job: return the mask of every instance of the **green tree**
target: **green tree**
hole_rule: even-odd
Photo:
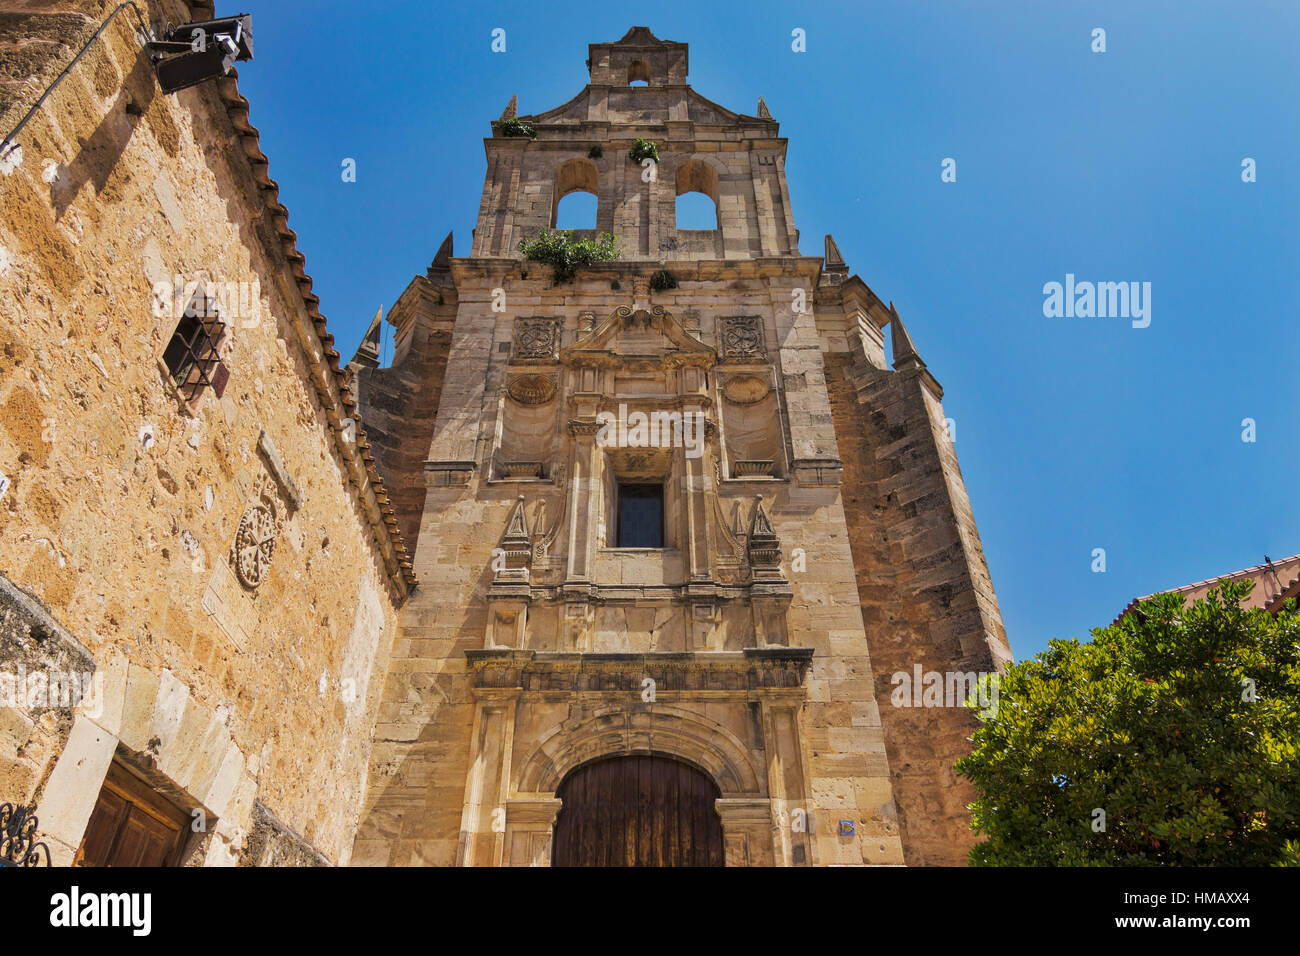
[[[955,767],[975,784],[972,825],[988,837],[970,851],[975,865],[1300,865],[1300,615],[1293,600],[1275,616],[1262,610],[1240,608],[1254,582],[1225,582],[1189,607],[1179,594],[1162,594],[1142,602],[1117,625],[1093,630],[1093,641],[1055,640],[1036,658],[1011,665],[999,680],[997,710],[974,732],[974,750]]]

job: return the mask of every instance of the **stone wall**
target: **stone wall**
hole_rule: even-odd
[[[397,606],[411,585],[384,522],[387,499],[361,435],[349,446],[339,426],[351,403],[288,227],[233,76],[169,96],[159,92],[127,11],[114,22],[21,133],[22,163],[0,178],[0,567],[105,666],[110,704],[96,715],[79,712],[68,745],[38,797],[42,826],[56,835],[56,863],[71,859],[107,765],[121,747],[150,763],[219,821],[206,862],[231,863],[240,857],[256,799],[330,862],[346,862],[351,849]],[[234,284],[223,302],[221,358],[231,375],[220,398],[207,387],[191,402],[181,396],[161,362],[186,296],[156,296],[156,288],[200,280]],[[178,23],[211,15],[211,7],[154,2],[145,15]],[[81,44],[60,32],[19,44],[70,55]],[[52,4],[86,13],[88,37],[106,4]],[[245,538],[242,565],[236,538],[247,521],[262,522]],[[38,16],[21,28],[44,29]]]
[[[413,553],[417,549],[425,497],[424,463],[428,454],[447,364],[456,306],[455,288],[442,264],[429,269],[429,276],[417,276],[387,316],[396,329],[394,356],[390,367],[382,368],[353,364],[359,405],[364,409],[364,427],[390,495],[404,541]]]
[[[329,865],[329,861],[281,821],[259,801],[254,804],[252,823],[240,865],[256,866],[319,867]]]
[[[827,380],[844,464],[844,491],[857,585],[876,671],[876,685],[908,865],[962,865],[977,835],[970,831],[967,805],[975,796],[970,784],[954,774],[952,764],[970,749],[969,737],[978,721],[964,706],[920,707],[891,706],[892,675],[937,672],[994,672],[1011,656],[952,444],[943,439],[944,416],[923,370],[889,371],[874,366],[860,352],[826,355]]]
[[[0,676],[0,802],[28,805],[44,785],[71,732],[73,710],[87,693],[93,693],[96,664],[89,651],[62,628],[36,599],[16,587],[0,573]]]

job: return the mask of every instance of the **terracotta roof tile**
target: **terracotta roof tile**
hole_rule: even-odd
[[[1300,597],[1300,553],[1273,562],[1272,566],[1279,582],[1288,582],[1279,589],[1267,564],[1263,564],[1192,583],[1135,598],[1117,615],[1112,624],[1117,624],[1141,602],[1157,593],[1182,593],[1189,604],[1202,597],[1223,580],[1234,581],[1249,578],[1255,580],[1255,589],[1244,605],[1248,607],[1261,607],[1271,612],[1280,607],[1287,597]]]
[[[327,330],[327,322],[319,310],[319,297],[312,293],[313,280],[305,271],[305,257],[296,245],[297,233],[288,226],[289,211],[278,199],[279,185],[268,176],[269,161],[260,148],[258,129],[249,122],[250,103],[238,90],[238,74],[234,70],[230,75],[216,80],[216,88],[234,127],[241,137],[241,146],[250,163],[272,225],[281,241],[282,250],[296,279],[300,295],[319,338],[323,360],[316,360],[317,368],[327,369],[338,390],[338,399],[327,388],[318,390],[318,395],[327,406],[335,403],[340,418],[350,417],[350,410],[357,405],[349,389],[348,374],[339,364],[341,355],[333,346],[335,339]],[[367,490],[374,496],[377,509],[388,497],[382,478],[373,466],[375,459],[361,450],[368,445],[363,430],[357,428],[357,448],[351,448],[341,432],[335,434],[336,447],[344,458],[358,463],[361,473],[368,478],[367,488],[353,486],[373,529],[389,542],[395,559],[387,561],[409,590],[417,584],[410,560],[400,557],[408,553],[400,531],[380,513],[378,521],[371,518],[371,509],[365,506]],[[212,4],[196,3],[191,6],[196,12],[204,10],[211,16]]]

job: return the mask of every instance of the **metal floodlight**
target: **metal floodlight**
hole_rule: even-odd
[[[183,24],[166,31],[159,40],[150,41],[148,45],[161,88],[166,93],[172,93],[227,74],[235,62],[253,59],[253,41],[251,27],[251,14],[241,14],[233,17]]]

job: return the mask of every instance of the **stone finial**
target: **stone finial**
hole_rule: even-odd
[[[377,310],[352,360],[348,363],[348,367],[356,366],[368,368],[379,368],[380,358],[383,306],[381,305]]]
[[[443,241],[429,267],[428,271],[439,270],[444,270],[450,268],[450,261],[453,251],[453,232],[449,232],[447,236]]]
[[[509,518],[503,540],[508,545],[521,542],[527,544],[529,540],[529,534],[525,509],[524,505],[525,499],[523,495],[519,495]]]
[[[529,578],[529,570],[532,548],[525,508],[525,499],[523,495],[519,495],[507,521],[506,528],[502,538],[499,556],[505,559],[500,561],[497,555],[493,557],[494,581],[504,583],[527,583]]]
[[[517,118],[517,94],[512,96],[510,100],[499,119],[504,120]]]
[[[920,357],[891,300],[890,305],[891,318],[890,322],[893,359],[893,369],[898,370],[908,368],[926,368],[925,363]]]
[[[848,269],[845,262],[832,235],[828,234],[825,237],[825,255],[823,267],[825,271],[842,270]]]
[[[779,568],[782,556],[779,539],[764,508],[761,495],[755,495],[747,544],[748,556],[751,567],[765,570]]]
[[[756,115],[760,118],[765,119],[770,119],[771,115],[770,111],[763,97],[760,95],[758,102]]]

